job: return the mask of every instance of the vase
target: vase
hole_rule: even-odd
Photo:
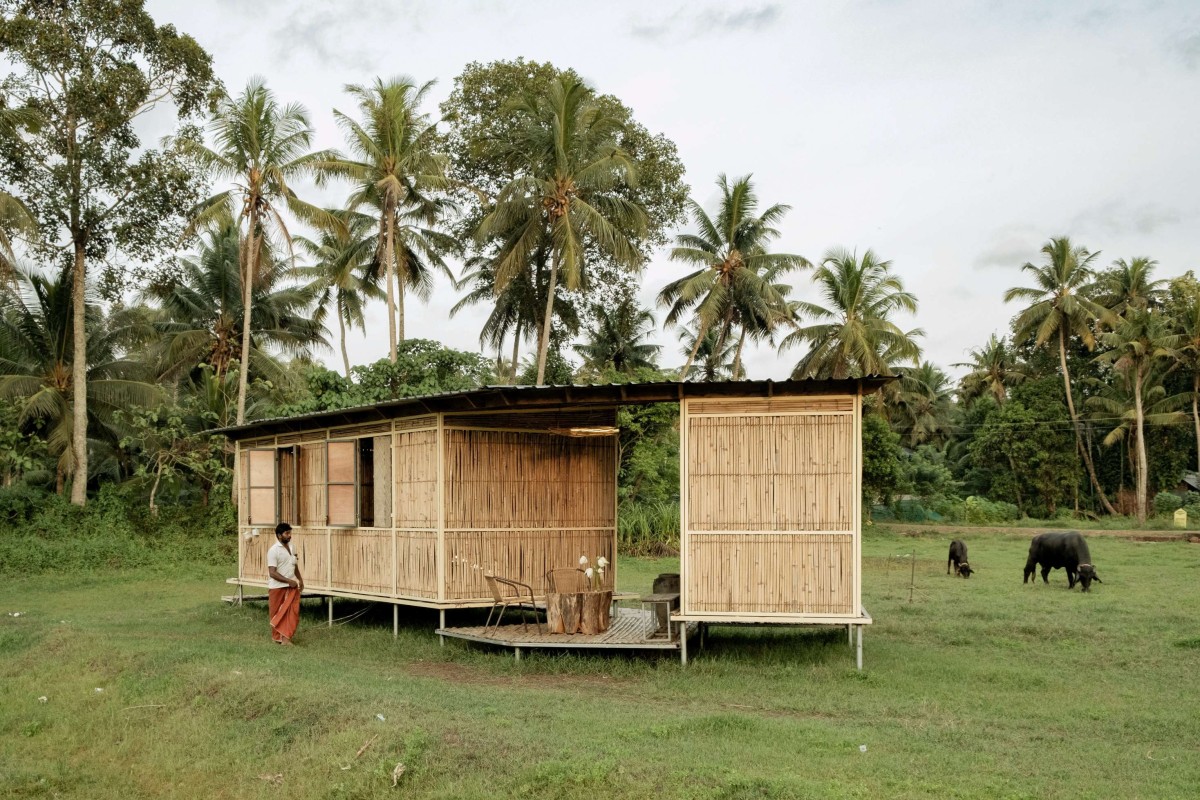
[[[582,592],[582,598],[580,620],[580,630],[583,634],[594,635],[608,630],[611,622],[611,609],[613,592],[609,590]]]

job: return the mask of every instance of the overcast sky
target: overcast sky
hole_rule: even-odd
[[[428,110],[434,115],[466,63],[523,57],[577,70],[600,92],[617,95],[646,127],[676,142],[694,198],[713,209],[717,174],[753,174],[761,202],[792,205],[776,249],[817,259],[832,246],[872,250],[890,262],[921,305],[915,318],[897,320],[904,328],[923,327],[925,357],[947,370],[994,332],[1004,333],[1015,308],[1001,302],[1004,289],[1025,283],[1019,269],[1052,236],[1066,235],[1102,254],[1099,263],[1145,255],[1159,260],[1159,278],[1198,268],[1197,222],[1200,218],[1200,4],[1193,2],[1072,3],[818,2],[404,2],[228,0],[206,3],[149,0],[149,12],[195,37],[212,54],[219,77],[236,94],[253,74],[262,75],[282,100],[304,103],[314,120],[317,147],[342,147],[331,109],[354,110],[342,87],[400,74],[437,81]],[[409,304],[407,332],[475,351],[484,309],[447,320],[458,293],[443,282],[428,305]],[[351,334],[351,362],[365,364],[387,355],[386,312],[377,307],[368,319],[368,335]],[[749,378],[786,378],[801,352],[778,355],[765,348],[747,356]],[[645,273],[641,300],[651,308],[659,288],[683,270],[658,253]],[[683,361],[675,333],[659,331],[667,365]],[[817,299],[807,276],[796,276],[796,295]],[[340,359],[330,350],[324,361],[340,371]]]

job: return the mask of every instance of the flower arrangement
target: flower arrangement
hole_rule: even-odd
[[[579,560],[580,567],[584,572],[592,591],[600,591],[604,585],[604,576],[606,569],[609,565],[609,561],[603,556],[597,558],[595,567],[591,566],[588,557],[582,554]]]

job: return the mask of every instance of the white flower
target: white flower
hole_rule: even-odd
[[[598,558],[597,563],[602,570],[608,566],[609,564],[608,560],[602,556]]]
[[[589,580],[593,578],[594,570],[590,567],[584,571],[586,576]]]
[[[94,693],[101,693],[105,690],[104,689],[100,687],[96,687],[94,691],[96,692]]]
[[[47,703],[48,701],[48,697],[46,696],[41,696],[37,698],[39,703]]]
[[[588,564],[588,560],[586,556],[587,555],[584,555],[580,557],[579,562],[580,566],[587,566]]]

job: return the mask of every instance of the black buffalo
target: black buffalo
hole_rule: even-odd
[[[1092,563],[1087,543],[1079,532],[1073,531],[1066,532],[1051,532],[1039,534],[1031,542],[1027,562],[1024,569],[1024,582],[1034,575],[1036,567],[1040,564],[1043,581],[1048,584],[1048,575],[1051,569],[1066,568],[1070,590],[1078,580],[1082,592],[1088,592],[1092,581],[1102,583]]]
[[[974,570],[969,565],[967,558],[967,546],[963,541],[955,539],[951,542],[949,550],[947,569],[947,574],[951,574],[951,564],[953,564],[956,574],[968,579]]]

